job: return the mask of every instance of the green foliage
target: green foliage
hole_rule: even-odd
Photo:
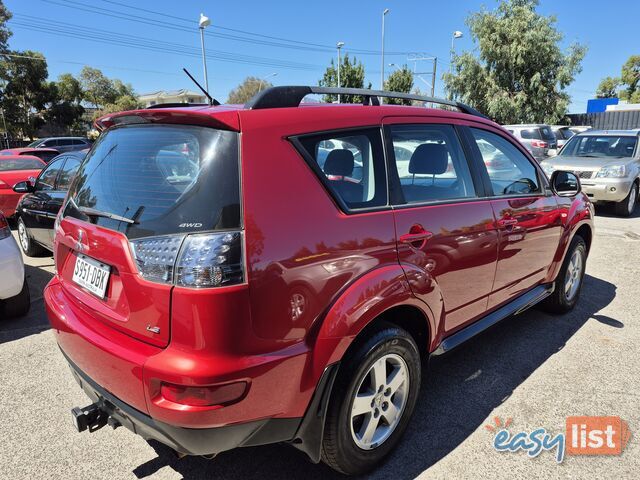
[[[364,88],[365,69],[362,63],[357,61],[355,56],[352,62],[346,53],[341,61],[340,78],[340,87],[345,88]],[[323,76],[323,79],[319,81],[319,86],[330,87],[338,87],[337,69],[332,59]],[[362,103],[363,97],[356,95],[341,95],[341,102],[346,103]],[[322,100],[328,103],[332,103],[337,101],[338,95],[324,95]],[[371,82],[366,88],[371,88]]]
[[[524,123],[535,122],[556,123],[562,119],[566,113],[570,98],[564,89],[573,82],[575,75],[581,71],[581,62],[586,52],[586,47],[576,44],[571,46],[566,54],[559,47],[563,36],[555,27],[556,18],[543,16],[536,12],[537,0],[502,0],[495,11],[482,10],[469,16],[467,22],[474,41],[478,45],[479,57],[467,51],[453,59],[453,74],[444,74],[444,80],[449,92],[500,123]]]
[[[84,95],[85,100],[93,104],[95,108],[99,109],[108,104],[114,103],[118,97],[118,93],[111,80],[104,75],[101,70],[87,66],[81,70],[79,77],[80,82]]]
[[[596,91],[596,98],[613,98],[617,97],[617,90],[621,83],[620,78],[609,77],[605,77],[600,83]]]
[[[35,113],[44,108],[49,101],[52,89],[47,82],[48,71],[46,61],[43,55],[37,52],[28,51],[12,52],[15,56],[5,57],[0,61],[0,67],[6,84],[3,92],[2,105],[4,109],[9,132],[15,136],[33,138],[38,127],[42,125],[43,119]]]
[[[631,55],[622,67],[621,76],[621,80],[625,88],[620,94],[620,98],[628,101],[631,103],[640,103],[640,55]]]
[[[260,91],[273,86],[270,82],[253,76],[249,76],[239,85],[230,92],[227,102],[229,104],[243,104],[250,100],[252,97]]]
[[[82,101],[84,93],[78,80],[69,73],[60,74],[56,83],[57,92],[59,100],[70,103],[79,103]]]
[[[397,69],[389,76],[385,82],[385,90],[389,91],[405,93],[410,93],[413,87],[413,74],[405,64],[401,69]],[[385,98],[384,101],[389,104],[404,105],[411,105],[411,100],[407,100],[391,98]]]
[[[12,17],[11,12],[7,9],[2,0],[0,0],[0,52],[8,52],[8,40],[12,34],[6,24]]]

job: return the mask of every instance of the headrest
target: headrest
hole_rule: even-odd
[[[414,174],[422,174],[439,175],[446,172],[448,164],[448,150],[446,146],[442,144],[430,143],[426,143],[418,146],[411,156],[409,164],[409,173]]]
[[[326,158],[323,170],[325,174],[339,176],[351,176],[354,168],[354,155],[350,150],[344,149],[335,149],[330,152]]]

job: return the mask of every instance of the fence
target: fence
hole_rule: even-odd
[[[640,128],[640,110],[628,110],[626,111],[611,111],[596,113],[572,114],[566,115],[571,121],[571,125],[581,125],[590,126],[596,129],[608,130]]]

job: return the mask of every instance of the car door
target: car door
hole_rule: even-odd
[[[55,214],[51,218],[51,213],[47,210],[47,206],[55,192],[57,178],[60,171],[64,164],[66,157],[59,157],[46,167],[40,174],[36,180],[33,193],[29,195],[23,204],[23,208],[22,217],[31,237],[36,241],[44,245],[50,245],[50,235],[49,231],[53,226],[55,219]]]
[[[469,163],[459,139],[457,129],[451,125],[428,122],[420,118],[402,119],[385,119],[391,201],[394,208],[399,260],[415,295],[429,305],[435,317],[444,319],[444,334],[450,333],[484,314],[493,283],[497,259],[498,239],[490,200],[482,200],[483,186],[477,178],[477,167]]]
[[[482,169],[482,174],[489,183],[492,199],[491,203],[494,213],[500,240],[498,259],[495,280],[488,307],[493,308],[514,298],[540,283],[547,273],[557,249],[562,229],[561,211],[554,196],[550,194],[546,179],[531,159],[505,135],[487,129],[470,127],[468,131],[472,150],[484,161],[478,163]],[[487,158],[486,143],[495,149],[491,159]],[[495,162],[498,158],[501,169],[493,169],[486,167]]]

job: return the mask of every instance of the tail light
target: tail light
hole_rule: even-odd
[[[548,143],[544,141],[538,140],[532,140],[531,144],[533,147],[540,148],[548,148]]]
[[[2,212],[0,212],[0,240],[9,237],[11,234],[10,228],[8,222]]]
[[[135,261],[142,277],[153,282],[198,288],[208,288],[238,284],[244,282],[243,248],[242,233],[238,231],[227,232],[183,235],[172,235],[142,238],[130,241]]]

